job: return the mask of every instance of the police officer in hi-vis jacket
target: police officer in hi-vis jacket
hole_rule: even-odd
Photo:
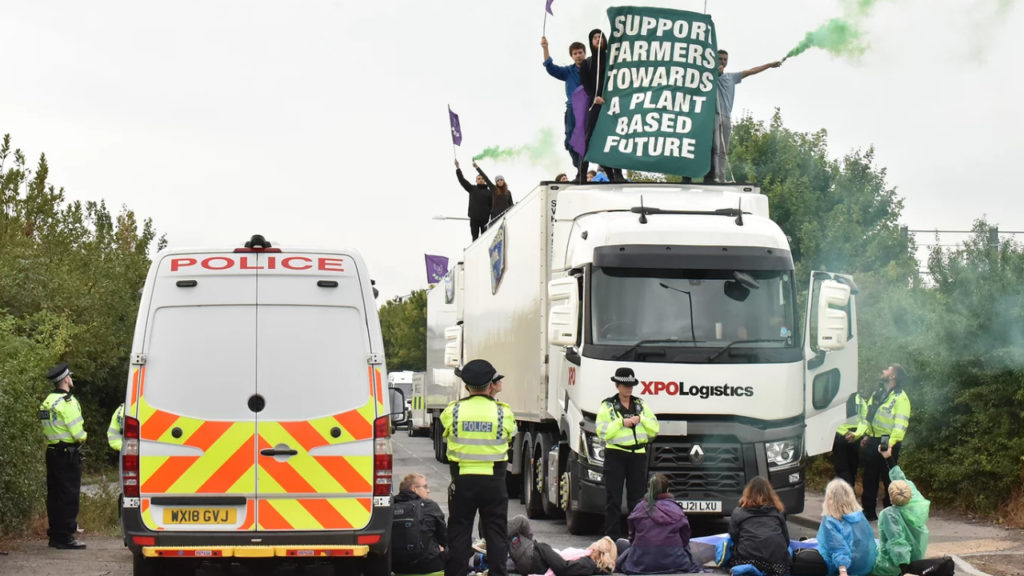
[[[47,378],[56,386],[39,407],[39,419],[46,439],[47,503],[49,546],[60,549],[85,549],[86,545],[76,539],[82,469],[81,445],[85,442],[87,434],[84,429],[84,422],[79,402],[72,394],[74,384],[68,363],[60,362],[47,373]]]
[[[632,510],[643,497],[647,484],[647,456],[645,447],[658,434],[660,427],[655,414],[638,398],[631,395],[633,388],[638,382],[631,368],[618,368],[611,380],[615,383],[618,393],[602,401],[596,420],[597,435],[605,442],[604,476],[606,489],[605,534],[614,540],[622,536],[621,529],[622,488],[626,486],[628,510]]]
[[[506,576],[508,495],[505,481],[509,444],[517,433],[515,417],[509,405],[495,399],[494,395],[500,388],[503,377],[487,360],[477,359],[467,363],[459,373],[470,395],[449,404],[440,417],[447,443],[447,456],[450,462],[452,482],[449,491],[448,555],[445,566],[445,576],[465,576],[468,571],[468,561],[472,554],[472,523],[478,509],[486,540],[489,571],[490,576]]]

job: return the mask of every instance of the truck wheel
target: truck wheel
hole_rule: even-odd
[[[572,491],[573,480],[570,472],[567,469],[562,475],[560,482],[560,494],[562,501],[562,506],[565,513],[567,528],[570,534],[577,535],[583,535],[597,533],[603,528],[600,516],[593,514],[582,512],[574,508],[572,502]]]
[[[536,478],[535,482],[540,498],[544,515],[551,518],[560,516],[562,511],[557,502],[551,502],[547,493],[547,488],[551,482],[557,482],[556,478],[548,478],[548,455],[554,444],[554,439],[551,434],[546,432],[539,435],[535,452],[537,456],[538,463],[535,467],[536,473]]]
[[[544,512],[540,494],[537,489],[537,461],[535,457],[535,448],[538,443],[534,441],[532,435],[528,434],[524,436],[523,447],[523,459],[522,476],[523,502],[527,517],[532,519],[544,517]]]

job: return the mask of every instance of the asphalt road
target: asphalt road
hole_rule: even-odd
[[[84,551],[55,550],[47,547],[46,538],[9,542],[0,551],[0,575],[65,576],[70,573],[79,576],[128,576],[132,575],[131,556],[118,537],[100,537],[89,532],[87,527],[82,539],[89,545]],[[432,444],[429,438],[407,436],[405,430],[399,430],[393,440],[396,486],[404,475],[413,472],[425,474],[432,491],[432,495],[447,515],[447,486],[449,482],[448,467],[434,460]],[[567,533],[564,520],[532,520],[531,524],[537,540],[547,542],[556,548],[571,547],[585,547],[598,536],[574,536]],[[695,536],[716,534],[726,531],[727,522],[723,520],[713,521],[690,516]],[[244,576],[257,573],[240,565],[235,565],[229,570],[219,565],[201,566],[195,576],[213,576],[227,574],[234,576]],[[276,576],[302,574],[308,576],[327,576],[333,573],[329,567],[321,566],[299,570],[297,566],[282,565],[271,572]],[[815,531],[807,526],[790,522],[791,538],[814,536]],[[509,505],[509,515],[524,514],[524,507],[514,498]],[[174,570],[176,576],[185,572]]]

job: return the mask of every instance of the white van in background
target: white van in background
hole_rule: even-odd
[[[391,401],[382,378],[386,372],[383,344],[371,282],[362,258],[353,251],[280,249],[256,235],[242,249],[170,250],[156,255],[143,290],[134,337],[126,399],[122,477],[123,503],[121,516],[124,539],[133,554],[133,574],[179,573],[207,559],[271,564],[285,560],[326,561],[337,564],[336,573],[389,574],[392,474]],[[399,417],[404,409],[404,397],[395,402]]]

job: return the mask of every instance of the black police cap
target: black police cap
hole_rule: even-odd
[[[462,378],[463,382],[467,385],[474,388],[481,388],[486,386],[491,383],[502,379],[503,375],[499,374],[490,362],[482,359],[475,359],[464,365],[458,375]]]
[[[53,367],[48,371],[46,376],[48,380],[55,384],[59,384],[63,379],[72,374],[69,368],[69,364],[66,362],[60,362]]]
[[[618,385],[633,386],[638,385],[638,381],[632,369],[627,367],[626,367],[616,369],[615,375],[610,379]]]

